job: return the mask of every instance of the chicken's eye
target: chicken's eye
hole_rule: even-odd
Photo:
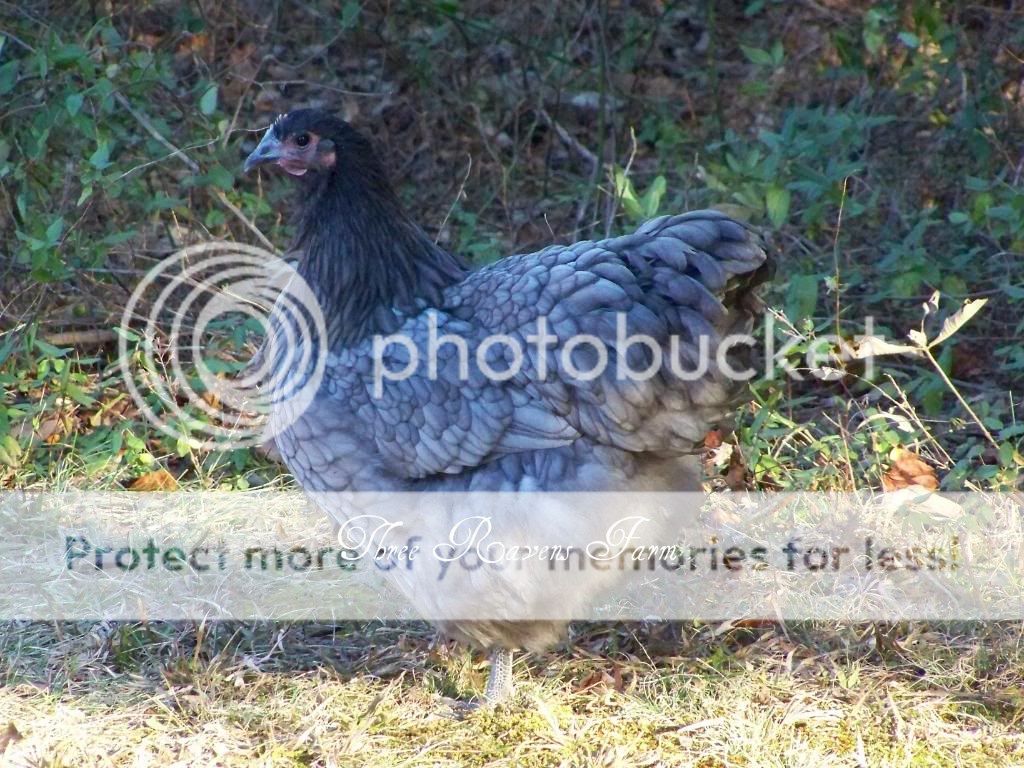
[[[308,133],[301,133],[295,137],[295,142],[298,147],[304,147],[308,145],[310,140],[310,137]]]

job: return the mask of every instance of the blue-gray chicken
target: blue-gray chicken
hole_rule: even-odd
[[[714,366],[698,379],[679,373],[696,369],[702,356],[713,358],[724,336],[749,330],[761,306],[753,290],[769,276],[767,257],[747,229],[717,211],[700,211],[649,220],[633,234],[601,241],[551,246],[537,253],[511,256],[476,271],[435,244],[405,213],[367,139],[343,121],[319,110],[297,110],[278,118],[246,161],[246,169],[274,163],[296,177],[301,189],[297,220],[298,270],[314,290],[325,314],[330,354],[325,377],[313,403],[275,440],[283,459],[300,484],[309,491],[567,491],[700,490],[700,478],[693,459],[708,431],[730,418],[744,387]],[[490,650],[492,663],[486,697],[497,700],[511,690],[511,649],[550,643],[557,628],[547,622],[469,622],[445,623],[444,632]],[[654,339],[665,362],[646,378],[623,376],[619,370],[648,371],[656,353],[641,343],[622,350],[622,331]],[[469,350],[468,370],[462,370],[459,347],[446,343],[429,361],[429,334],[461,336]],[[421,364],[410,369],[410,347],[381,341],[392,334],[410,340]],[[474,352],[498,333],[507,343],[489,343],[481,366]],[[531,341],[543,331],[557,339],[544,348]],[[525,355],[516,361],[507,339],[518,342]],[[585,333],[591,343],[571,343]]]

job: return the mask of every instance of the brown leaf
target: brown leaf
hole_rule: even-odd
[[[742,628],[755,629],[770,628],[775,626],[777,622],[775,620],[765,619],[752,619],[742,619],[733,621],[732,626],[736,628]]]
[[[734,491],[747,490],[747,468],[741,452],[737,446],[730,454],[728,470],[725,475],[724,482],[729,489]]]
[[[137,478],[129,485],[128,490],[146,492],[174,491],[178,489],[178,482],[167,470],[162,468],[155,471],[147,473]]]
[[[882,481],[883,489],[888,492],[892,492],[913,486],[917,486],[933,492],[939,488],[939,482],[934,469],[929,465],[917,454],[899,446],[890,453],[891,468],[883,474]]]
[[[719,448],[722,444],[723,440],[721,430],[715,429],[710,431],[705,435],[704,444],[705,449],[711,450]]]
[[[10,745],[22,739],[23,735],[18,730],[13,721],[9,722],[4,730],[0,734],[0,756],[4,753]]]
[[[615,681],[613,677],[604,670],[595,669],[582,680],[574,686],[575,691],[580,692],[597,687],[614,687]]]
[[[72,427],[71,418],[65,414],[59,414],[42,419],[39,426],[36,430],[36,435],[39,439],[47,444],[52,445],[57,443],[66,435],[70,432]]]
[[[202,398],[213,410],[219,410],[221,406],[221,402],[218,393],[214,391],[207,391],[202,394]]]
[[[624,678],[622,665],[613,662],[611,672],[601,669],[595,669],[582,680],[577,683],[574,687],[577,692],[595,688],[611,689],[621,693],[626,690],[626,682]]]

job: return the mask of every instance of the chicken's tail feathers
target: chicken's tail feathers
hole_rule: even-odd
[[[658,237],[670,237],[688,245],[692,249],[710,254],[722,270],[725,281],[738,276],[753,286],[761,284],[771,277],[775,265],[761,246],[759,238],[750,226],[739,222],[722,212],[712,209],[706,209],[661,217],[648,221],[637,230],[637,234]],[[702,277],[713,277],[708,287],[714,289],[715,276],[702,273]]]
[[[638,229],[636,236],[671,242],[677,247],[662,252],[672,252],[673,260],[679,259],[685,273],[698,280],[706,289],[717,297],[729,314],[727,327],[718,326],[723,333],[739,332],[764,312],[765,306],[759,295],[761,286],[770,281],[775,274],[775,261],[768,257],[757,234],[750,227],[713,208],[660,217],[647,222]],[[738,322],[741,327],[728,327]]]
[[[753,337],[755,324],[764,314],[766,306],[760,295],[763,287],[774,276],[776,265],[763,248],[760,239],[753,229],[716,210],[699,210],[650,220],[638,230],[638,235],[674,244],[674,248],[661,248],[659,255],[668,255],[667,263],[680,274],[700,283],[719,303],[718,311],[702,313],[713,329],[715,347],[727,337]],[[730,428],[737,406],[750,397],[746,377],[728,375],[722,370],[715,370],[702,382],[687,385],[709,427]],[[763,373],[762,345],[738,343],[727,348],[728,371],[754,371],[755,377]],[[717,351],[713,348],[710,353],[717,360]]]

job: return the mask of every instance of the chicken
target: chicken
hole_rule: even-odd
[[[329,353],[325,377],[312,403],[275,438],[287,466],[306,491],[571,491],[700,490],[700,477],[694,459],[708,430],[730,418],[745,387],[715,366],[699,377],[681,375],[717,352],[725,336],[748,331],[761,307],[753,290],[769,277],[770,263],[749,230],[719,212],[707,210],[656,218],[627,236],[549,247],[472,270],[463,260],[437,246],[404,212],[368,139],[345,122],[320,110],[297,110],[277,118],[245,162],[246,170],[273,163],[296,178],[300,188],[296,249],[302,253],[297,270],[311,286],[324,312]],[[467,622],[444,622],[442,631],[490,650],[492,663],[486,697],[497,700],[511,690],[511,649],[549,643],[557,629],[549,622]],[[463,371],[457,343],[436,347],[433,376],[427,365],[431,334],[465,339],[469,368]],[[643,334],[652,343],[625,345],[622,339]],[[530,342],[545,333],[554,339],[542,347]],[[623,365],[648,377],[621,375]],[[744,352],[736,347],[725,357],[738,360]],[[662,362],[671,358],[682,362],[681,370]],[[521,360],[508,353],[520,343]],[[504,344],[488,342],[500,334]]]

